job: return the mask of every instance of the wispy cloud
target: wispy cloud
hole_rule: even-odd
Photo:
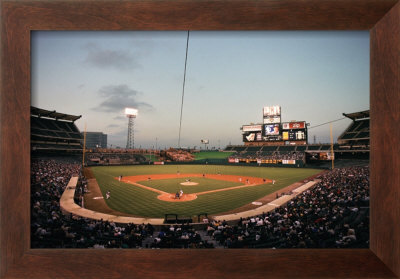
[[[115,124],[111,124],[107,126],[107,128],[111,128],[120,127],[120,126]]]
[[[127,84],[122,84],[120,85],[115,85],[105,86],[100,89],[98,93],[99,93],[100,97],[105,97],[105,100],[93,109],[105,112],[119,112],[126,107],[130,107],[140,109],[149,110],[153,109],[153,106],[145,102],[137,101],[137,95],[139,95],[139,92],[130,88]]]
[[[130,70],[135,69],[141,67],[137,60],[133,56],[129,51],[124,50],[120,50],[104,49],[93,43],[90,43],[85,46],[85,48],[87,51],[87,55],[85,61],[85,63],[94,67],[107,69],[112,68],[123,71],[124,70]]]
[[[117,120],[125,120],[126,118],[127,117],[120,116],[116,116],[112,119]]]

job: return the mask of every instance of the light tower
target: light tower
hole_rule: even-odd
[[[134,120],[136,117],[138,113],[138,110],[133,108],[125,108],[125,114],[128,118],[129,119],[128,124],[128,132],[126,149],[133,149],[134,147]]]

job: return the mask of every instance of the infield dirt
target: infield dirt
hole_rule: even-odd
[[[271,183],[273,180],[255,177],[247,176],[230,175],[214,174],[199,174],[201,173],[182,174],[176,173],[178,174],[161,174],[143,175],[129,176],[123,177],[121,181],[127,183],[152,191],[156,192],[160,194],[157,198],[162,201],[175,202],[185,202],[194,200],[200,195],[212,193],[216,192],[227,191],[241,188],[252,187],[264,184]],[[200,177],[213,179],[218,180],[244,183],[243,185],[201,192],[189,194],[184,194],[178,198],[176,197],[175,193],[169,193],[137,183],[140,181],[149,180],[171,179],[180,178],[184,179],[187,177]],[[119,179],[117,176],[115,179]]]

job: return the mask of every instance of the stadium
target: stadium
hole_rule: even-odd
[[[241,130],[243,144],[214,149],[207,149],[208,140],[203,139],[204,149],[179,147],[142,149],[133,147],[133,123],[128,124],[127,148],[111,148],[101,145],[106,138],[102,134],[90,146],[86,144],[89,136],[85,131],[80,131],[75,123],[81,116],[31,107],[31,248],[369,248],[369,110],[343,114],[351,123],[339,136],[336,143],[309,144],[308,134],[309,124],[305,121],[282,122],[280,106],[263,107],[262,123],[242,125]]]

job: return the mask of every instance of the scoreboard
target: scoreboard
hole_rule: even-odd
[[[251,125],[246,125],[242,126],[243,136],[243,142],[253,142],[257,141],[258,142],[262,141],[262,125],[260,124],[253,125],[255,124]]]
[[[306,134],[305,130],[301,130],[293,131],[295,130],[292,130],[288,131],[282,131],[282,140],[288,141],[286,140],[293,141],[302,141],[306,140]]]
[[[305,120],[300,122],[294,122],[282,123],[282,140],[287,141],[306,141],[307,139],[307,133],[306,124]]]
[[[273,106],[267,106],[263,107],[263,120],[261,124],[244,125],[242,126],[243,136],[243,142],[247,143],[250,142],[258,142],[259,146],[263,142],[284,142],[284,144],[294,145],[299,144],[306,144],[308,136],[307,131],[307,125],[305,121],[301,121],[281,122],[281,107],[277,105]]]

